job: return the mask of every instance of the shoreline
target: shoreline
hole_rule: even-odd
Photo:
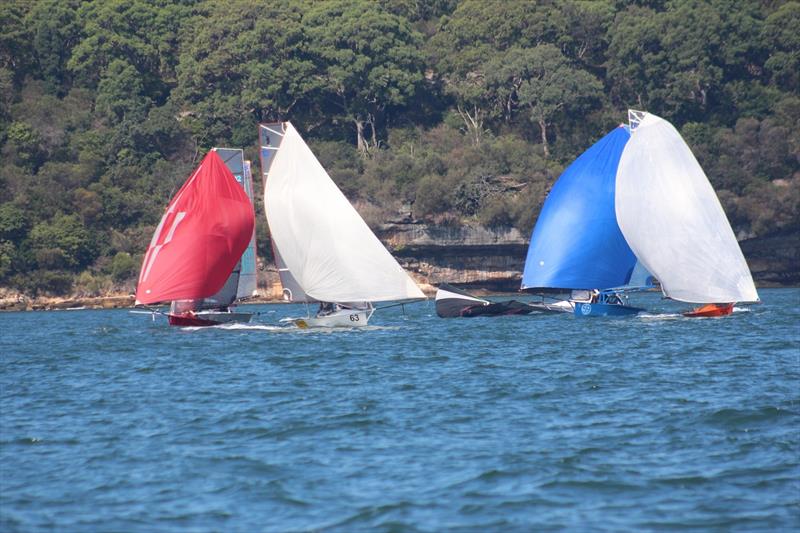
[[[32,298],[19,294],[0,297],[0,312],[32,311],[69,310],[94,309],[135,309],[135,296],[131,294],[117,294],[93,297],[50,297],[42,296]],[[284,299],[266,296],[256,296],[240,303],[237,305],[274,304],[289,304]],[[522,292],[490,291],[480,289],[467,289],[473,293],[480,296],[527,294]],[[785,285],[773,283],[758,284],[756,289],[784,289],[800,288],[798,285]],[[435,291],[435,287],[429,286],[432,290],[424,290],[428,298],[433,298]]]

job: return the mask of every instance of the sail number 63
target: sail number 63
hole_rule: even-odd
[[[360,320],[358,314],[351,314],[350,313],[349,318],[351,322],[356,322]]]

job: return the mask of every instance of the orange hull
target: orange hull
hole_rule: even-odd
[[[708,304],[688,312],[683,313],[684,316],[689,317],[716,317],[730,315],[733,311],[734,303],[727,304]]]

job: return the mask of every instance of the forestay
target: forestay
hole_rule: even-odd
[[[749,269],[719,201],[703,170],[680,135],[670,123],[652,114],[644,113],[633,132],[620,160],[616,183],[616,214],[619,225],[630,247],[646,268],[660,281],[664,294],[673,299],[692,303],[753,302],[759,300]]]
[[[366,301],[371,302],[425,298],[422,292],[376,237],[332,180],[293,126],[287,122],[283,134],[283,138],[269,168],[265,186],[265,207],[271,235],[278,255],[306,294],[316,300],[334,302]]]

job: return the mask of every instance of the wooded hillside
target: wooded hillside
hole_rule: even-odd
[[[790,235],[800,230],[800,2],[725,0],[557,0],[536,2],[520,0],[272,0],[268,2],[241,0],[5,0],[0,7],[0,283],[27,293],[93,293],[134,286],[142,254],[167,202],[205,152],[213,146],[243,147],[256,163],[257,122],[293,120],[335,180],[371,224],[404,216],[449,225],[476,223],[530,231],[549,187],[568,162],[626,118],[629,107],[647,110],[673,122],[687,139],[714,186],[739,237]],[[265,224],[259,223],[260,253],[270,255]]]

